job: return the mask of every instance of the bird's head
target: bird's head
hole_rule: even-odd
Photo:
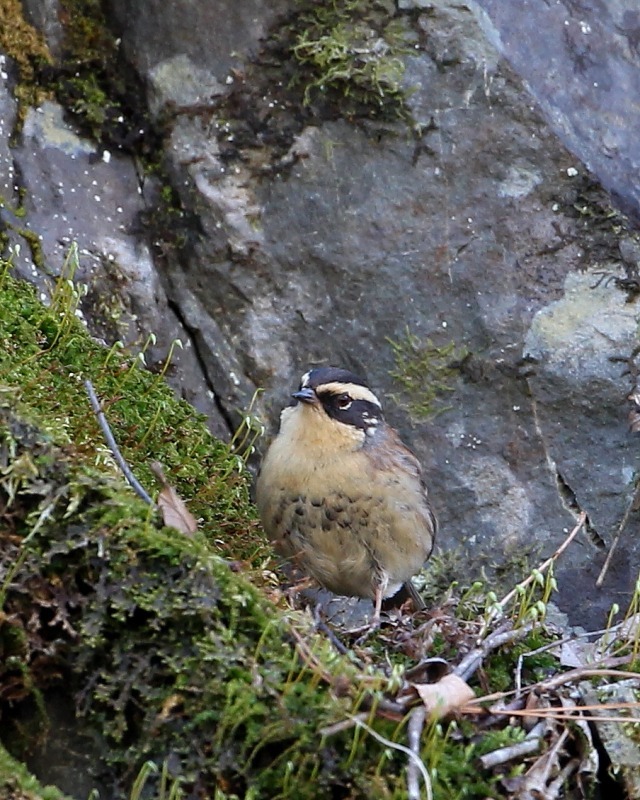
[[[364,443],[367,436],[373,436],[384,421],[381,403],[364,380],[347,370],[333,367],[320,367],[303,374],[298,390],[292,394],[293,406],[288,412],[297,416],[309,430],[319,436],[335,437]]]

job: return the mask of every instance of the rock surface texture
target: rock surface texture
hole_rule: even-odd
[[[616,2],[542,4],[531,19],[529,4],[432,2],[380,3],[399,42],[410,121],[344,113],[340,103],[295,104],[289,87],[292,67],[268,49],[275,32],[296,21],[294,4],[253,2],[208,4],[179,1],[139,5],[111,0],[110,21],[122,42],[122,54],[147,87],[146,105],[164,132],[163,165],[189,221],[178,241],[170,227],[141,225],[138,213],[153,211],[159,194],[140,184],[132,161],[123,156],[105,157],[102,149],[77,136],[54,103],[30,113],[16,147],[5,148],[8,126],[3,129],[4,194],[23,189],[26,224],[40,235],[46,265],[59,270],[65,246],[77,240],[83,281],[97,269],[110,293],[117,291],[137,331],[157,331],[161,353],[177,335],[186,342],[172,380],[211,417],[215,431],[232,422],[258,386],[266,388],[262,411],[274,428],[278,410],[308,365],[335,364],[363,373],[387,400],[387,414],[424,463],[441,526],[440,549],[468,552],[471,576],[489,564],[535,563],[559,546],[582,509],[590,522],[559,569],[560,607],[576,622],[598,627],[614,599],[623,605],[640,563],[636,513],[631,513],[604,586],[596,589],[595,578],[635,494],[639,445],[627,431],[625,399],[633,383],[620,359],[630,359],[637,342],[640,307],[632,292],[640,254],[635,230],[609,203],[604,184],[633,216],[638,214],[636,119],[639,87],[630,83],[640,67],[635,17]],[[43,280],[23,246],[22,274]],[[514,35],[526,23],[550,35]]]

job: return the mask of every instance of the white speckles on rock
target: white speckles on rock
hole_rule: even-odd
[[[0,210],[0,216],[13,224],[8,233],[14,250],[14,273],[36,285],[43,302],[48,302],[51,282],[32,259],[30,248],[23,246],[18,254],[16,246],[21,240],[19,228],[31,229],[41,240],[47,271],[55,275],[61,272],[71,244],[77,244],[79,257],[75,280],[90,286],[90,294],[82,303],[77,314],[82,321],[85,315],[92,333],[101,340],[119,339],[132,344],[145,340],[151,331],[158,334],[158,343],[149,354],[150,359],[163,361],[176,337],[188,340],[188,335],[168,306],[165,294],[147,248],[132,231],[133,223],[146,206],[133,160],[96,148],[96,144],[82,138],[65,120],[59,105],[49,102],[28,113],[21,139],[16,146],[9,148],[8,141],[15,114],[15,101],[0,82],[0,175],[6,185],[3,195],[7,203]],[[214,428],[218,417],[217,406],[206,397],[200,366],[192,350],[173,349],[172,363],[178,366],[183,396],[189,396],[199,410],[209,414]],[[15,221],[12,210],[22,205],[26,217]],[[153,179],[147,179],[147,187],[153,186]]]

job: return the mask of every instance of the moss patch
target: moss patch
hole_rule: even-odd
[[[24,18],[21,0],[0,0],[0,49],[15,62],[18,73],[18,78],[15,93],[19,106],[18,125],[23,121],[28,107],[38,105],[48,94],[47,88],[40,85],[36,79],[43,67],[51,63],[51,57],[43,37]]]
[[[404,64],[402,59],[412,35],[409,21],[390,3],[365,0],[334,0],[328,3],[307,2],[299,2],[289,15],[279,20],[265,40],[260,52],[241,73],[234,73],[230,91],[208,112],[215,114],[221,158],[257,168],[281,170],[288,169],[295,158],[288,153],[295,138],[306,125],[319,124],[325,120],[346,119],[355,124],[378,125],[372,136],[380,136],[383,127],[399,120],[411,126],[410,116],[405,103],[406,91],[403,84]]]
[[[453,391],[458,368],[467,351],[452,342],[438,346],[429,338],[421,339],[407,329],[404,338],[397,340],[388,339],[394,355],[395,368],[390,374],[402,388],[402,393],[394,396],[397,402],[407,408],[412,416],[418,420],[427,419],[447,409],[445,398],[447,394]]]
[[[26,769],[24,765],[9,755],[5,748],[0,745],[0,798],[11,800],[70,800],[65,795],[53,786],[42,786]]]
[[[61,19],[64,33],[61,56],[58,63],[44,76],[60,103],[73,115],[74,119],[86,135],[101,143],[128,151],[140,150],[143,133],[148,127],[148,123],[139,111],[140,104],[133,99],[141,95],[141,88],[136,83],[132,71],[122,65],[116,36],[109,28],[100,0],[61,0]]]
[[[321,94],[331,95],[338,100],[356,105],[372,114],[376,112],[400,116],[404,115],[404,91],[402,87],[404,64],[399,55],[403,52],[402,39],[394,23],[395,9],[387,3],[364,0],[335,0],[331,3],[315,4],[302,10],[291,25],[294,38],[291,52],[302,69],[294,81],[304,86],[304,104],[309,105]]]

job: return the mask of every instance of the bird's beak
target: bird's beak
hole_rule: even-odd
[[[316,404],[318,401],[317,396],[314,390],[310,388],[303,388],[298,391],[293,393],[292,397],[307,404]]]

